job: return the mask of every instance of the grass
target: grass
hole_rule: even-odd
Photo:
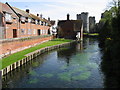
[[[68,42],[71,42],[73,40],[59,39],[55,39],[50,41],[49,41],[41,44],[34,47],[32,47],[28,49],[26,49],[22,51],[15,53],[7,57],[2,59],[1,61],[0,59],[0,63],[2,63],[2,69],[14,63],[15,62],[16,62],[26,57],[23,55],[25,55],[29,53],[37,50],[45,47],[56,45]],[[1,69],[1,68],[0,67],[0,69]]]
[[[84,35],[93,36],[98,36],[100,34],[96,33],[83,33]]]

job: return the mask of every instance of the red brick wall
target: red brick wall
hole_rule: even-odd
[[[10,49],[12,51],[13,51],[17,49],[27,47],[31,45],[32,45],[43,42],[43,41],[50,40],[54,37],[50,36],[49,37],[41,38],[36,38],[32,39],[34,38],[26,40],[21,40],[23,39],[9,41],[5,41],[1,43],[0,44],[0,49],[3,49],[1,50],[0,51],[0,55],[4,53],[8,53]],[[9,49],[9,50],[8,51],[8,49]]]
[[[18,19],[12,19],[12,23],[10,24],[6,24],[5,31],[6,29],[6,38],[13,38],[13,29],[19,30],[18,29]],[[18,31],[17,32],[18,34]]]

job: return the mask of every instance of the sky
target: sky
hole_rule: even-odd
[[[80,14],[82,12],[88,12],[89,14],[89,16],[95,16],[96,20],[97,23],[100,20],[101,14],[102,13],[105,11],[108,4],[111,0],[1,0],[1,2],[7,2],[12,6],[19,8],[23,10],[30,9],[30,13],[32,13],[36,15],[38,14],[42,14],[44,18],[48,19],[46,18],[50,17],[52,21],[53,20],[66,20],[66,16],[69,12],[70,16],[70,19],[75,20],[76,20],[76,14]]]

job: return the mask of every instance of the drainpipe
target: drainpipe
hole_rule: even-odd
[[[3,15],[2,20],[3,18],[3,22],[4,32],[4,39],[6,39],[6,24],[5,15]]]
[[[21,26],[20,28],[21,23],[20,16],[18,20],[18,24],[19,34],[19,39],[20,37],[20,32]]]

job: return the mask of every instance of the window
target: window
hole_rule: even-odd
[[[48,23],[46,23],[46,26],[48,26]]]
[[[41,21],[39,21],[40,26],[41,25]]]
[[[35,24],[38,24],[38,22],[39,21],[35,20]]]
[[[11,14],[6,13],[5,16],[6,21],[11,21],[12,19],[12,18]]]
[[[25,17],[21,17],[21,22],[25,22],[26,18]]]
[[[25,34],[25,29],[21,29],[21,34]]]
[[[32,30],[30,29],[28,29],[28,34],[32,34]]]
[[[29,24],[31,21],[31,19],[29,17],[28,20]]]
[[[41,25],[43,25],[43,22],[41,20]]]
[[[33,33],[36,34],[36,30],[35,28]]]
[[[42,30],[40,30],[41,35],[42,34]]]
[[[46,22],[44,22],[45,27],[46,26]]]

